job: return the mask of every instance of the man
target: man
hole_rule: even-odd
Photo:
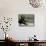
[[[22,24],[27,25],[25,19],[24,15],[23,17],[22,15],[19,19],[19,21],[18,21],[20,25]]]

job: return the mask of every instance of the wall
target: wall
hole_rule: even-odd
[[[0,18],[4,16],[8,17],[12,17],[13,19],[12,25],[10,31],[7,32],[11,34],[9,35],[13,35],[11,37],[13,36],[15,40],[15,38],[18,40],[26,40],[30,38],[28,37],[32,37],[35,33],[36,34],[38,39],[40,40],[44,40],[45,38],[45,33],[46,35],[45,31],[45,27],[44,29],[45,25],[45,18],[46,12],[45,14],[46,10],[46,7],[43,3],[43,7],[37,8],[30,7],[32,6],[30,5],[28,0],[0,0]],[[19,27],[18,24],[18,14],[34,14],[35,16],[35,26],[33,27]],[[1,33],[3,32],[1,31],[0,30],[0,35],[3,35]],[[0,36],[0,40],[1,39],[4,37]]]

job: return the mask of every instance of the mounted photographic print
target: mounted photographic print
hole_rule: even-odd
[[[18,22],[19,26],[34,26],[34,14],[19,14],[18,17]]]

